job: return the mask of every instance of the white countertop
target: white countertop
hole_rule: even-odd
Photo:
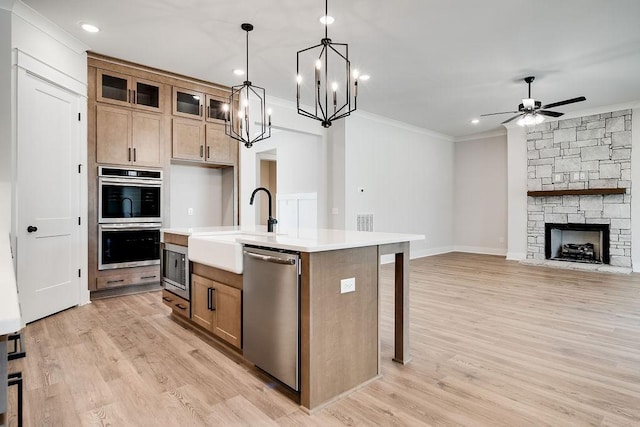
[[[21,318],[13,263],[10,246],[10,240],[8,235],[5,235],[0,238],[0,335],[4,335],[16,332],[21,329]]]
[[[236,240],[238,243],[262,246],[274,248],[304,252],[316,252],[394,243],[426,239],[424,235],[416,234],[387,233],[383,232],[365,232],[349,230],[321,229],[306,229],[294,230],[272,233],[267,233],[265,226],[247,227],[230,227],[171,228],[161,230],[165,232],[190,236],[190,239],[201,237],[211,237],[217,235],[240,234]]]

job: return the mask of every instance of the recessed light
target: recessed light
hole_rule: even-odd
[[[359,76],[359,80],[366,81],[370,79],[370,75],[366,74],[363,74]]]
[[[470,123],[475,124],[477,124],[481,121],[478,119],[474,119],[470,121],[472,122]]]
[[[245,71],[241,69],[234,69],[233,72],[235,75],[240,76],[244,75],[245,73]]]
[[[92,33],[96,33],[100,31],[98,27],[94,25],[87,23],[82,23],[81,26],[82,29],[87,32]]]
[[[328,25],[332,24],[335,20],[332,16],[326,15],[319,18],[320,22],[324,25]]]

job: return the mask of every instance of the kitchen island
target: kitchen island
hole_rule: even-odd
[[[240,274],[233,257],[217,256],[216,250],[237,251],[241,245],[300,252],[300,405],[310,411],[318,409],[347,393],[379,377],[381,373],[379,333],[379,270],[381,255],[395,255],[395,326],[394,361],[404,364],[409,361],[409,262],[410,241],[424,239],[423,235],[350,231],[346,230],[297,230],[292,233],[266,233],[260,228],[221,227],[202,229],[168,229],[163,231],[163,241],[187,240],[190,259],[195,267],[204,264],[212,268],[231,271],[236,268],[232,274]],[[354,279],[354,290],[341,292],[341,282],[345,279]],[[207,252],[208,243],[224,242],[212,251]]]

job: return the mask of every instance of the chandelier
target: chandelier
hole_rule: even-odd
[[[266,110],[265,105],[265,90],[264,88],[253,85],[249,79],[249,68],[248,63],[249,53],[248,44],[249,32],[253,30],[253,25],[248,23],[243,23],[240,28],[246,32],[246,79],[242,85],[236,85],[231,88],[231,94],[229,98],[229,103],[224,105],[225,113],[225,133],[232,138],[241,142],[249,149],[255,143],[271,136],[271,112]],[[257,123],[257,130],[252,127],[252,123]]]
[[[304,116],[318,120],[326,128],[330,127],[333,121],[350,115],[357,107],[358,83],[358,72],[351,73],[351,64],[348,57],[348,45],[344,43],[334,43],[328,36],[329,17],[328,12],[328,0],[325,0],[325,34],[320,44],[301,50],[297,52],[297,92],[296,97],[298,113]],[[310,112],[303,106],[313,105]],[[305,68],[305,74],[300,68],[301,62]],[[332,71],[328,70],[331,64]],[[307,81],[312,83],[304,85]],[[353,76],[353,86],[351,80]]]

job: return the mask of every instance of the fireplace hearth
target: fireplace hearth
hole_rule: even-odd
[[[609,264],[609,224],[563,224],[545,223],[545,255],[546,259],[574,262],[602,264]]]

